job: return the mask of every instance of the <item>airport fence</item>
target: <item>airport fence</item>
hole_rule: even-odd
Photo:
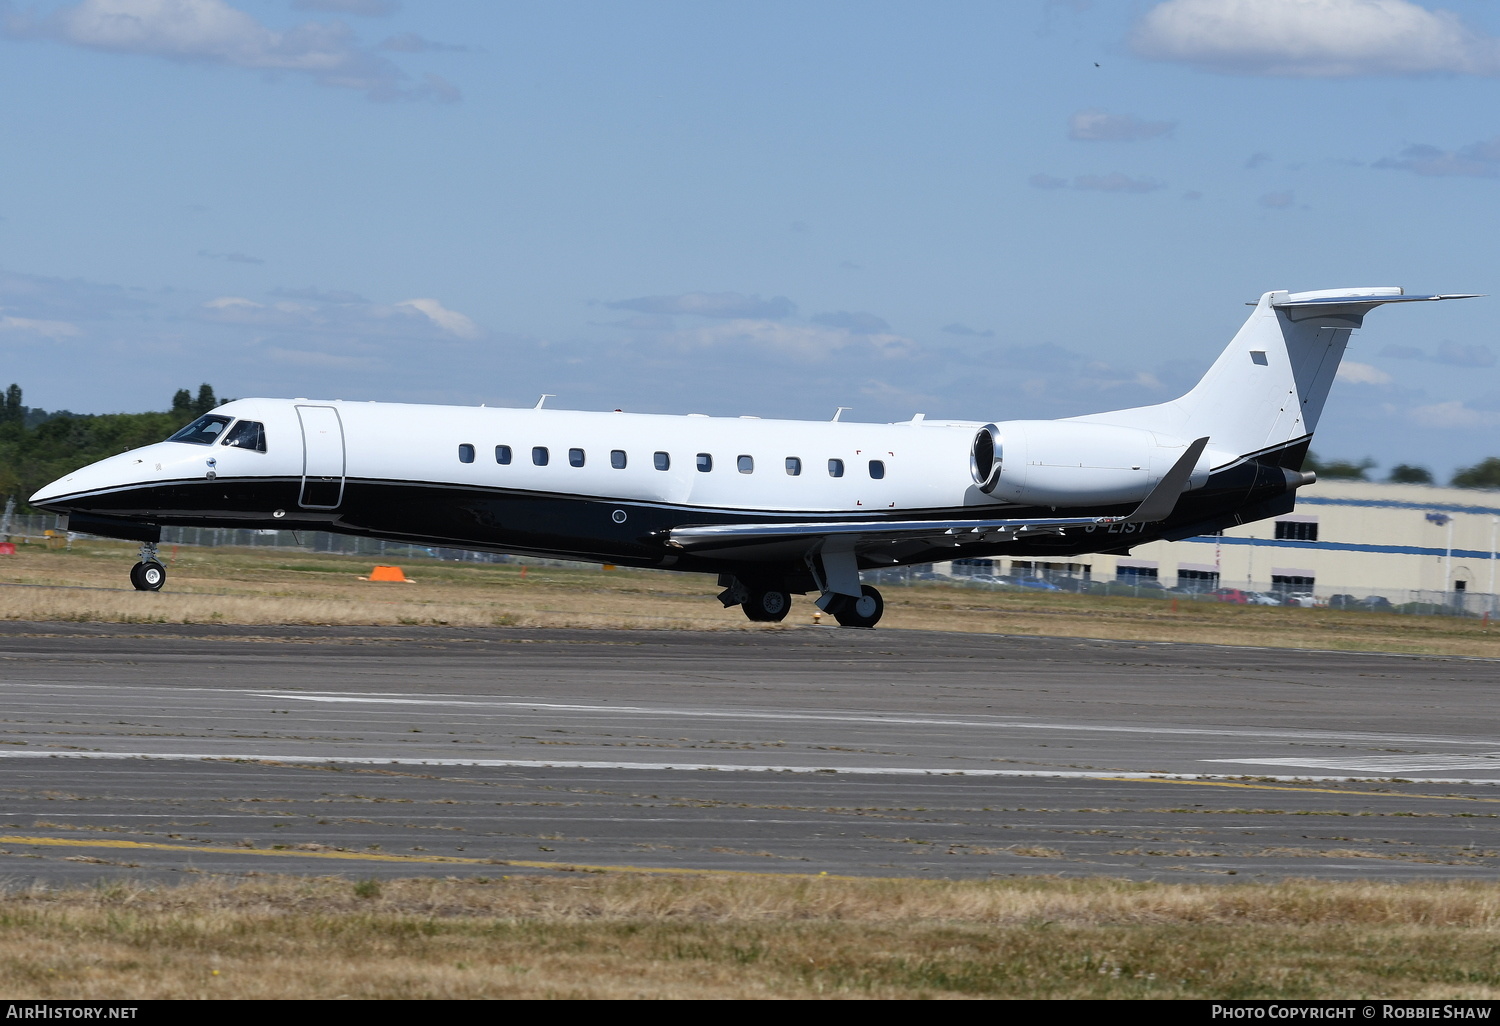
[[[1085,577],[1045,572],[1031,576],[961,575],[947,579],[959,587],[1037,594],[1077,593],[1183,602],[1218,602],[1245,605],[1326,608],[1355,611],[1500,619],[1500,595],[1469,590],[1424,590],[1326,584],[1320,581],[1312,591],[1248,581],[1215,581],[1211,585],[1167,587],[1150,577],[1131,580],[1098,580]]]
[[[1291,591],[1253,582],[1214,582],[1214,587],[1166,587],[1153,579],[1101,580],[1048,570],[1029,576],[939,573],[930,563],[863,572],[862,580],[886,588],[921,584],[1038,595],[1076,593],[1173,601],[1216,601],[1236,604],[1329,608],[1360,611],[1500,619],[1500,595],[1482,592],[1371,588],[1354,585],[1331,587],[1320,582],[1312,592]],[[364,556],[381,562],[417,558],[489,564],[524,562],[530,565],[585,566],[590,564],[443,547],[427,547],[317,531],[301,531],[164,527],[160,547],[243,547]],[[68,533],[63,517],[52,514],[13,514],[0,521],[0,539],[65,546],[86,535]]]
[[[163,529],[159,548],[166,549],[173,546],[204,547],[242,547],[367,556],[378,559],[426,558],[477,563],[508,563],[517,559],[509,555],[442,547],[428,547],[318,531],[301,531],[168,527]],[[8,523],[0,524],[0,538],[66,546],[75,538],[87,538],[92,536],[67,532],[64,516],[52,514],[11,515]],[[545,562],[527,558],[529,563]]]

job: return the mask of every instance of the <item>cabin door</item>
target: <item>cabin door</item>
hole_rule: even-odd
[[[299,503],[305,509],[333,509],[338,507],[342,498],[345,470],[345,448],[341,423],[337,410],[328,406],[296,406],[301,425],[304,449],[303,475]]]

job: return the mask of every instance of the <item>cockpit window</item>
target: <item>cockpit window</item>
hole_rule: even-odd
[[[262,423],[244,420],[240,420],[230,431],[221,444],[255,451],[263,453],[267,451],[264,427]]]
[[[203,445],[210,445],[217,441],[231,422],[233,418],[217,415],[207,414],[194,421],[171,436],[168,440]]]

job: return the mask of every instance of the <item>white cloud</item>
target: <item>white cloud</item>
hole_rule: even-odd
[[[1042,173],[1031,176],[1028,183],[1033,187],[1050,190],[1070,188],[1077,190],[1129,193],[1147,193],[1165,188],[1167,184],[1148,177],[1133,178],[1118,171],[1107,175],[1079,175],[1070,183],[1065,179]]]
[[[9,332],[25,332],[35,334],[56,341],[79,335],[80,331],[75,325],[61,321],[31,319],[8,316],[0,316],[0,331]]]
[[[1075,112],[1069,119],[1068,138],[1080,141],[1136,141],[1154,138],[1168,134],[1175,128],[1175,122],[1153,122],[1141,120],[1130,114],[1113,115],[1097,108]]]
[[[690,314],[705,317],[739,319],[777,319],[789,316],[796,310],[795,304],[782,295],[763,300],[759,295],[746,295],[734,292],[716,293],[693,292],[679,295],[647,296],[607,303],[610,308],[629,310],[647,314],[664,315]]]
[[[6,33],[15,38],[49,38],[89,49],[162,58],[177,61],[210,63],[255,70],[304,74],[325,85],[358,90],[377,100],[416,99],[455,100],[454,87],[431,76],[420,87],[405,86],[406,75],[391,61],[358,44],[347,24],[307,22],[283,31],[272,30],[248,14],[220,0],[83,0],[42,16],[13,14],[7,21]]]
[[[729,349],[753,353],[779,352],[804,361],[814,361],[853,346],[859,346],[880,357],[899,357],[914,354],[919,346],[909,338],[889,332],[862,332],[843,327],[789,324],[770,320],[733,320],[660,336],[664,344],[682,350]]]
[[[368,357],[351,356],[322,352],[290,349],[272,346],[265,349],[265,355],[276,362],[296,367],[317,369],[352,370],[365,370],[382,366],[381,361]]]
[[[1281,76],[1330,77],[1447,73],[1492,76],[1500,73],[1500,41],[1464,24],[1456,14],[1445,10],[1430,10],[1407,0],[1168,0],[1145,13],[1134,29],[1129,44],[1138,55],[1157,60],[1185,63],[1216,72]]]
[[[476,323],[463,314],[447,309],[434,299],[411,299],[394,304],[398,308],[408,308],[418,311],[443,330],[462,338],[469,339],[477,338],[481,333]]]
[[[1336,376],[1338,380],[1359,384],[1368,384],[1375,385],[1388,384],[1393,380],[1391,375],[1371,365],[1358,362],[1345,360],[1340,365]]]
[[[242,297],[224,296],[203,303],[204,308],[215,310],[250,309],[260,308],[265,305]]]
[[[1444,402],[1415,408],[1409,412],[1409,418],[1423,427],[1474,429],[1500,426],[1500,411],[1471,409],[1461,400],[1452,400]]]
[[[1384,158],[1371,165],[1376,168],[1406,170],[1418,175],[1441,177],[1457,176],[1466,177],[1500,177],[1500,136],[1461,147],[1458,151],[1446,151],[1434,146],[1419,144],[1407,146],[1397,157]]]
[[[1084,175],[1074,179],[1073,188],[1081,190],[1133,193],[1145,193],[1165,188],[1165,183],[1149,178],[1133,178],[1118,172],[1105,175]]]
[[[373,17],[389,14],[400,8],[400,4],[394,0],[294,0],[292,6],[298,9],[350,14]]]

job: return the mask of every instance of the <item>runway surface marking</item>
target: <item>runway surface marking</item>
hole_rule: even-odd
[[[812,878],[856,879],[827,873],[772,873],[680,867],[655,867],[624,865],[595,865],[582,863],[444,856],[411,856],[358,852],[178,845],[162,843],[99,839],[56,838],[0,835],[0,843],[35,846],[167,851],[200,854],[204,853],[405,863],[485,865],[563,871],[641,873],[688,875],[726,875],[752,877],[802,876]]]
[[[1493,747],[1498,741],[1493,735],[1475,737],[1263,728],[1256,729],[1200,727],[1150,726],[1028,721],[1017,718],[962,719],[865,714],[828,714],[796,711],[778,712],[751,709],[730,711],[634,705],[564,703],[522,699],[469,699],[456,696],[400,697],[385,693],[338,694],[276,691],[259,689],[119,687],[41,682],[9,682],[6,686],[21,688],[54,688],[60,690],[106,690],[114,694],[127,690],[136,692],[165,691],[175,696],[187,692],[206,692],[217,696],[234,695],[253,698],[335,704],[451,707],[504,710],[517,709],[644,716],[783,722],[838,723],[901,726],[925,726],[1167,736],[1233,738],[1362,744],[1416,744]],[[1491,764],[1484,762],[1451,768],[1482,768]],[[1285,762],[1286,765],[1321,765],[1314,762]]]
[[[703,718],[964,727],[1144,734],[1261,738],[1353,742],[1390,742],[1473,745],[1495,745],[1494,737],[1467,739],[1440,736],[1298,730],[1159,727],[1035,722],[999,717],[988,720],[966,720],[867,715],[844,715],[792,712],[722,711],[600,704],[593,705],[517,700],[432,699],[377,696],[353,696],[259,691],[243,693],[265,698],[327,703],[413,705],[509,708]]]
[[[1472,756],[1448,755],[1397,755],[1323,759],[1304,757],[1221,759],[1201,760],[1205,762],[1285,766],[1304,766],[1332,770],[1345,770],[1353,772],[1398,774],[1405,772],[1427,772],[1448,769],[1500,769],[1500,753],[1479,753]]]
[[[212,761],[296,766],[339,765],[666,771],[670,772],[783,773],[796,774],[1026,778],[1059,778],[1110,781],[1150,781],[1245,787],[1261,787],[1255,783],[1201,780],[1197,774],[1135,773],[1104,771],[993,769],[947,769],[912,767],[825,766],[757,764],[658,763],[610,761],[489,759],[435,759],[335,756],[302,756],[235,753],[231,754],[68,751],[31,750],[27,751],[0,751],[0,760],[57,758],[91,760]],[[1271,776],[1260,779],[1287,783],[1384,781],[1391,777]],[[1425,778],[1419,782],[1476,786],[1496,784],[1494,778]],[[1281,787],[1275,790],[1324,790],[1328,793],[1362,793],[1329,789]],[[1500,801],[1500,799],[1463,798],[1478,801]]]
[[[1381,797],[1416,798],[1431,800],[1448,800],[1491,803],[1500,802],[1500,798],[1489,798],[1465,795],[1438,795],[1407,792],[1351,791],[1346,789],[1280,785],[1256,782],[1192,779],[1160,775],[1153,775],[1149,777],[1100,777],[1096,779],[1135,782],[1262,790],[1322,793],[1376,798]],[[1302,777],[1294,778],[1269,777],[1262,779],[1275,780],[1291,779],[1315,781],[1331,779]],[[1449,783],[1453,781],[1423,778],[1420,783]],[[1494,783],[1484,780],[1470,783]],[[1335,780],[1350,778],[1331,778]]]

